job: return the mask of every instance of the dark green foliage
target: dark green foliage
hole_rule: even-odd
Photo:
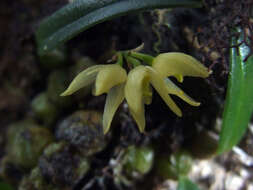
[[[249,57],[246,62],[245,60],[246,56],[248,56],[250,49],[244,43],[238,47],[238,52],[236,48],[232,48],[230,52],[230,69],[228,87],[225,108],[223,115],[223,119],[222,130],[220,136],[220,140],[219,144],[218,153],[222,153],[229,150],[238,143],[245,132],[252,114],[253,108],[253,87],[252,89],[253,81],[253,56]],[[234,38],[231,45],[239,44],[243,39],[243,35],[237,42]]]
[[[67,5],[55,13],[51,16],[42,21],[36,34],[39,50],[39,54],[42,54],[53,49],[57,46],[69,40],[74,37],[80,33],[97,24],[113,18],[128,14],[130,13],[137,12],[149,9],[160,8],[187,7],[201,7],[201,0],[147,0],[143,1],[137,0],[109,0],[105,1],[97,0],[77,0]]]
[[[3,190],[13,190],[13,188],[8,184],[1,182],[0,183],[0,189]]]

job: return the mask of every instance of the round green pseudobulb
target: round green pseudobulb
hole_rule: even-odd
[[[50,69],[48,70],[59,68],[65,66],[67,62],[66,59],[66,54],[65,49],[63,46],[62,48],[58,48],[53,50],[49,52],[48,52],[42,56],[40,56],[40,64],[41,64],[43,68]]]
[[[161,155],[156,162],[157,166],[156,167],[157,170],[159,175],[164,178],[168,179],[169,178],[178,180],[179,176],[183,176],[187,175],[191,168],[192,164],[192,159],[188,152],[178,152],[177,153],[170,155]]]
[[[88,158],[87,158],[80,154],[80,152],[68,143],[61,141],[61,142],[50,144],[45,150],[39,161],[40,170],[41,170],[44,176],[47,176],[47,182],[50,184],[54,184],[58,187],[62,187],[62,189],[74,189],[74,186],[80,182],[90,169],[90,164]]]
[[[32,109],[34,112],[36,116],[39,120],[43,121],[43,123],[47,126],[52,124],[56,119],[59,113],[59,111],[54,104],[51,103],[48,98],[46,93],[40,93],[33,99],[31,105]]]
[[[45,179],[41,173],[40,169],[39,167],[35,167],[31,172],[29,176],[27,176],[23,177],[21,182],[18,188],[18,190],[52,190],[59,190],[59,188],[54,186],[53,184],[49,184]]]
[[[127,150],[126,154],[125,155],[125,162],[124,167],[128,175],[130,175],[132,178],[134,175],[134,173],[141,175],[147,174],[151,169],[153,165],[154,157],[154,150],[150,147],[140,147],[130,146]]]
[[[43,127],[38,125],[34,122],[29,120],[26,120],[13,124],[9,127],[8,133],[7,154],[8,157],[14,164],[24,168],[30,168],[34,167],[37,163],[39,157],[42,153],[45,147],[53,141],[53,137],[50,131],[47,129]]]
[[[83,155],[88,156],[92,155],[103,150],[107,144],[110,135],[106,136],[103,134],[102,119],[102,113],[96,111],[92,111],[79,111],[75,112],[61,121],[57,127],[55,132],[57,140],[61,140],[65,141],[69,143],[83,154]]]

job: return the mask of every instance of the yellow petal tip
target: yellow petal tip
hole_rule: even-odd
[[[196,106],[197,107],[201,105],[201,103],[199,102],[197,102],[193,100],[189,101],[191,102],[186,102],[192,106]]]
[[[140,130],[142,129],[139,129],[140,133],[144,134],[145,130],[144,129]]]
[[[182,113],[181,109],[178,108],[177,110],[173,110],[172,108],[172,110],[178,117],[182,117],[183,114]]]
[[[201,104],[202,103],[198,102],[194,105],[196,106],[200,106]]]
[[[183,79],[183,75],[175,75],[176,78],[178,82],[182,83],[184,78]]]
[[[182,117],[182,112],[179,108],[177,109],[171,109],[173,113],[177,115],[178,117]]]
[[[59,95],[62,96],[67,96],[71,94],[67,92],[69,91],[65,91]]]
[[[105,136],[108,132],[110,128],[110,127],[105,128],[107,129],[103,129],[103,132]]]

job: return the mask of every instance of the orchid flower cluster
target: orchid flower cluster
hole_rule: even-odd
[[[145,128],[145,112],[144,108],[145,104],[148,105],[152,102],[152,87],[155,89],[167,105],[177,116],[182,117],[182,112],[180,109],[172,99],[170,94],[177,96],[192,106],[198,106],[201,104],[194,100],[185,93],[167,77],[174,76],[179,82],[183,82],[183,77],[187,76],[207,78],[212,73],[208,69],[197,60],[191,56],[182,53],[176,52],[162,53],[155,57],[134,51],[117,52],[117,63],[113,64],[98,65],[92,66],[78,74],[71,83],[65,92],[60,95],[65,96],[70,95],[82,88],[91,84],[94,83],[94,87],[92,92],[94,96],[98,96],[104,93],[107,93],[103,116],[103,130],[105,134],[109,131],[113,117],[121,103],[126,99],[130,113],[136,122],[140,132],[144,132]],[[133,68],[127,73],[126,69],[124,69],[123,64],[125,62]]]

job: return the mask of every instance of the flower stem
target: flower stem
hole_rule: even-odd
[[[117,60],[116,64],[119,64],[122,68],[123,64],[123,57],[122,52],[117,52]]]
[[[138,59],[137,59],[126,54],[124,56],[128,64],[130,64],[134,66],[132,67],[136,67],[142,64],[141,63]]]
[[[142,61],[150,66],[152,66],[152,64],[154,57],[146,54],[133,51],[130,51],[129,54],[130,56],[138,59]]]

